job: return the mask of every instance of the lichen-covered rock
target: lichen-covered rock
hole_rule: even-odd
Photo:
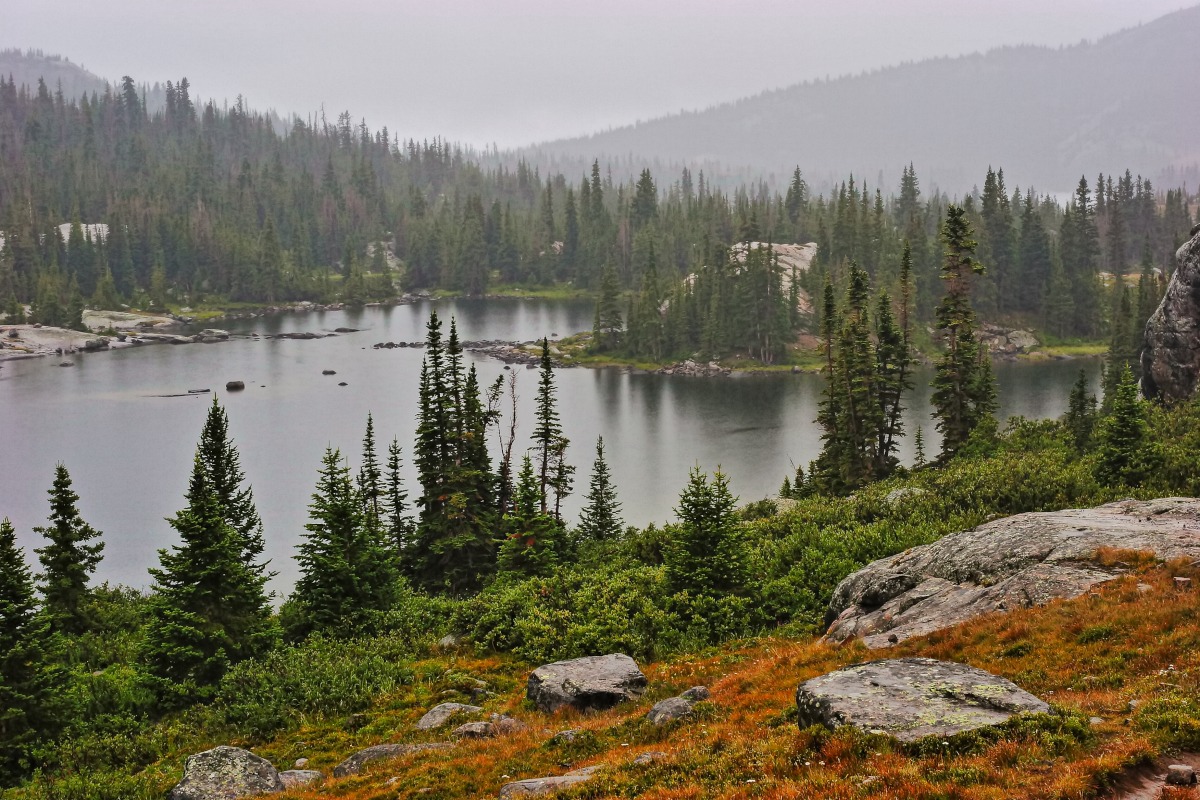
[[[336,766],[333,770],[333,776],[339,778],[358,774],[370,763],[381,760],[387,760],[425,751],[449,748],[453,745],[449,743],[427,743],[423,744],[386,744],[369,747],[354,754]]]
[[[450,702],[440,704],[429,710],[416,724],[416,730],[432,730],[444,726],[457,714],[474,714],[481,713],[483,708],[476,706]]]
[[[1148,397],[1169,400],[1187,400],[1195,391],[1200,374],[1200,232],[1193,231],[1192,238],[1180,247],[1176,254],[1177,265],[1161,303],[1146,323],[1144,345],[1141,355],[1143,393]]]
[[[325,778],[324,774],[317,770],[294,769],[280,772],[280,777],[286,789],[299,788],[318,784],[323,782]]]
[[[1200,499],[1166,498],[1149,501],[1123,501],[1089,509],[1022,514],[990,522],[971,530],[950,534],[938,541],[874,562],[844,579],[834,591],[827,616],[827,639],[838,642],[859,636],[869,648],[887,647],[907,638],[943,629],[987,613],[1042,604],[1054,598],[1072,598],[1121,574],[1121,569],[1100,564],[1096,556],[1101,548],[1148,551],[1165,560],[1181,557],[1200,558]]]
[[[819,724],[832,728],[851,725],[868,732],[886,733],[904,742],[911,742],[931,735],[948,736],[1002,723],[1018,713],[1044,713],[1050,710],[1046,703],[1007,680],[967,665],[924,658],[904,658],[870,662],[845,668],[807,681],[799,686],[796,697],[799,724],[803,727]]]
[[[562,776],[527,779],[506,784],[500,789],[499,798],[505,800],[512,798],[549,795],[584,782],[590,779],[599,767],[588,767],[573,771]]]
[[[672,697],[656,703],[647,714],[647,718],[653,725],[662,725],[674,721],[686,718],[691,715],[693,708],[692,702],[682,697]]]
[[[638,698],[643,694],[647,685],[647,680],[633,659],[623,654],[600,655],[542,665],[531,674],[527,686],[527,696],[541,711],[549,713],[568,705],[584,711],[608,709],[625,700]]]
[[[459,726],[452,731],[450,735],[460,739],[478,739],[491,738],[497,735],[498,732],[492,722],[469,722]]]
[[[169,800],[231,800],[281,792],[286,788],[276,768],[268,761],[244,749],[226,746],[221,746],[188,757],[185,762],[183,779],[168,793]]]
[[[710,694],[709,689],[704,686],[695,686],[681,693],[680,697],[691,702],[697,702],[709,700]]]

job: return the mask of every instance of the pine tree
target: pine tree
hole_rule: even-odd
[[[30,771],[32,750],[36,744],[56,729],[57,717],[55,699],[61,692],[61,673],[50,661],[52,642],[47,617],[38,613],[32,577],[15,539],[15,530],[5,517],[0,523],[0,787],[13,784]]]
[[[382,522],[385,511],[385,492],[382,472],[377,458],[373,417],[369,412],[363,442],[362,460],[357,478],[357,487],[362,506],[363,515],[374,519],[377,524]]]
[[[527,454],[523,459],[514,493],[513,509],[503,517],[504,540],[499,552],[499,568],[501,572],[529,577],[550,575],[559,562],[562,532],[560,525],[552,516],[539,509],[540,489],[531,460]]]
[[[1127,365],[1121,371],[1109,412],[1100,421],[1097,432],[1098,458],[1095,475],[1099,481],[1110,486],[1138,486],[1150,474],[1157,462],[1157,455],[1152,443],[1146,441],[1148,426],[1146,403],[1139,398],[1136,379]]]
[[[351,480],[350,471],[336,449],[327,448],[323,457],[318,480],[309,508],[310,520],[296,558],[302,570],[291,599],[297,609],[296,617],[300,620],[289,632],[294,638],[313,631],[335,636],[346,636],[362,632],[369,623],[372,614],[386,610],[393,600],[396,577],[394,553],[382,540],[383,527]]]
[[[89,595],[88,581],[102,558],[103,543],[99,541],[101,534],[83,520],[77,508],[78,496],[72,489],[72,482],[65,465],[57,464],[55,470],[55,478],[49,491],[51,508],[48,526],[33,529],[48,540],[48,545],[36,550],[42,567],[41,586],[45,609],[53,631],[74,635],[84,633],[88,627],[85,605]]]
[[[538,478],[540,511],[544,514],[548,512],[550,492],[554,490],[557,479],[556,472],[557,462],[561,460],[567,441],[562,435],[562,429],[557,409],[552,363],[547,339],[543,338],[540,362],[538,393],[536,403],[536,420],[534,434],[534,451],[537,457],[537,474]]]
[[[595,314],[592,349],[598,352],[612,352],[620,347],[624,327],[619,306],[619,289],[616,273],[611,264],[607,264],[602,273]]]
[[[1080,370],[1079,376],[1070,393],[1068,403],[1068,410],[1064,418],[1064,424],[1077,450],[1082,453],[1089,446],[1095,426],[1097,414],[1097,400],[1094,394],[1090,394],[1086,371]]]
[[[386,528],[391,537],[393,549],[402,564],[411,545],[413,532],[413,522],[409,515],[408,494],[405,488],[401,468],[401,449],[395,437],[389,446],[384,487],[383,510]]]
[[[665,564],[667,579],[672,591],[714,596],[736,593],[744,588],[746,580],[746,552],[735,511],[736,499],[728,490],[729,479],[718,469],[713,475],[711,485],[701,469],[695,468],[690,471],[688,483],[681,495],[675,512],[680,521],[668,543],[665,554]]]
[[[944,249],[942,276],[948,291],[936,310],[937,326],[943,337],[944,352],[937,363],[933,386],[932,402],[938,430],[942,435],[941,460],[949,459],[967,441],[972,430],[995,410],[995,389],[987,351],[978,341],[975,331],[975,315],[970,302],[971,275],[982,272],[982,267],[974,258],[975,245],[970,224],[962,207],[949,205],[941,233]]]
[[[621,534],[620,506],[608,466],[605,460],[603,437],[597,437],[596,456],[588,491],[585,497],[586,503],[581,513],[578,529],[579,540],[590,541],[607,541],[617,539]]]
[[[245,563],[242,537],[226,520],[225,511],[208,479],[206,470],[197,451],[186,498],[188,504],[169,521],[182,540],[179,545],[159,551],[160,567],[150,569],[154,582],[142,653],[150,688],[155,691],[163,708],[174,708],[211,698],[215,686],[230,666],[242,660],[262,655],[273,646],[278,637],[265,588],[267,578],[261,570]]]
[[[254,501],[252,488],[245,484],[245,476],[240,465],[240,455],[228,431],[228,416],[215,395],[202,430],[198,449],[207,484],[215,495],[225,520],[239,536],[243,562],[253,571],[266,575],[267,564],[259,562],[265,546],[262,523]]]

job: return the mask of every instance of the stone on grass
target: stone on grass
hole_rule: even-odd
[[[807,681],[799,686],[796,696],[799,726],[803,728],[817,723],[832,728],[850,725],[868,732],[888,734],[903,742],[911,742],[932,735],[945,737],[1002,723],[1018,713],[1047,713],[1049,705],[1005,679],[967,665],[924,658],[911,657],[870,662],[845,668]]]
[[[244,749],[226,746],[220,746],[188,757],[185,762],[183,779],[168,793],[169,800],[231,800],[281,792],[286,788],[276,768],[268,761]]]
[[[287,789],[298,788],[318,784],[323,782],[325,778],[324,774],[319,771],[313,770],[303,770],[295,769],[281,772],[280,777],[284,785]]]
[[[491,738],[497,735],[496,727],[492,722],[474,722],[466,723],[455,728],[450,734],[456,738],[463,739],[478,739]]]
[[[453,702],[440,704],[429,710],[416,724],[416,729],[421,731],[432,730],[444,726],[457,714],[476,714],[484,711],[481,707]]]
[[[673,697],[661,701],[655,704],[647,714],[647,718],[653,725],[662,725],[674,721],[686,718],[692,714],[692,702],[682,697]]]
[[[570,772],[562,776],[527,779],[506,784],[500,789],[499,798],[502,799],[550,795],[562,790],[586,782],[600,767],[588,767]]]
[[[623,654],[611,654],[557,662],[541,666],[532,672],[527,685],[527,696],[542,712],[551,713],[564,706],[571,706],[581,711],[610,709],[622,701],[639,698],[646,690],[647,680],[633,659]]]
[[[680,697],[693,702],[707,701],[710,697],[710,692],[708,688],[704,686],[695,686],[681,693]]]
[[[445,749],[454,746],[450,743],[426,743],[422,744],[386,744],[373,746],[357,752],[336,766],[333,770],[333,776],[339,778],[360,774],[366,766],[375,761],[392,759],[425,751]]]

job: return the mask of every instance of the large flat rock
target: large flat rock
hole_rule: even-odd
[[[1123,501],[1088,509],[1022,514],[990,522],[968,531],[949,534],[937,542],[874,562],[843,580],[834,591],[827,617],[827,639],[838,642],[859,636],[869,648],[884,648],[905,639],[953,626],[984,614],[1043,604],[1055,598],[1072,598],[1120,575],[1123,569],[1100,565],[1096,553],[1103,548],[1152,552],[1163,561],[1179,557],[1200,559],[1200,499],[1165,498],[1151,501]]]
[[[640,697],[646,689],[647,680],[634,660],[625,654],[611,654],[602,656],[593,656],[552,663],[536,668],[528,680],[527,696],[541,711],[550,713],[564,706],[570,705],[580,710],[602,710],[610,708],[622,701]]]
[[[869,662],[839,670],[807,681],[798,687],[796,699],[800,727],[819,724],[834,728],[851,725],[868,732],[886,733],[904,742],[911,742],[929,736],[948,736],[999,724],[1020,713],[1044,713],[1050,710],[1046,703],[1007,680],[967,665],[924,658],[904,658]]]
[[[333,776],[339,778],[360,774],[370,764],[377,761],[393,759],[416,753],[432,750],[444,749],[453,746],[449,743],[423,743],[421,744],[383,744],[366,748],[355,753],[336,766],[333,770]]]

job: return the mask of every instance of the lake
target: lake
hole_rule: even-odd
[[[210,387],[227,407],[231,428],[262,517],[277,591],[287,592],[297,575],[292,556],[303,530],[323,448],[330,444],[348,454],[355,471],[367,413],[373,414],[381,453],[394,435],[404,450],[410,498],[420,493],[409,459],[417,412],[417,385],[422,349],[373,350],[376,341],[421,341],[431,307],[447,320],[456,317],[462,339],[532,340],[548,334],[565,336],[592,327],[592,302],[495,299],[426,302],[411,305],[282,315],[215,324],[232,332],[265,334],[357,328],[362,331],[316,340],[233,340],[211,345],[149,346],[76,356],[74,368],[59,368],[51,357],[4,363],[0,369],[0,515],[11,518],[26,549],[43,544],[30,528],[44,523],[49,510],[47,495],[56,461],[69,466],[84,519],[103,532],[106,545],[98,579],[136,586],[149,585],[147,568],[157,563],[155,551],[176,541],[165,519],[181,507],[193,453],[212,395],[162,397]],[[571,444],[567,459],[577,467],[575,492],[564,505],[569,521],[575,521],[588,482],[597,436],[602,435],[628,525],[667,521],[691,467],[724,468],[743,503],[773,494],[798,463],[806,465],[820,450],[819,430],[813,425],[823,380],[812,374],[699,378],[576,368],[556,371],[560,413]],[[1069,389],[1083,367],[1098,387],[1098,360],[996,364],[1001,416],[1054,417],[1064,413]],[[908,429],[921,422],[928,454],[936,451],[937,438],[928,410],[927,370],[909,401]],[[519,443],[529,443],[537,372],[514,365],[518,371]],[[504,365],[490,358],[472,357],[484,385],[503,373]],[[229,394],[222,388],[229,380],[244,380],[246,390]],[[910,441],[901,456],[911,458]]]

